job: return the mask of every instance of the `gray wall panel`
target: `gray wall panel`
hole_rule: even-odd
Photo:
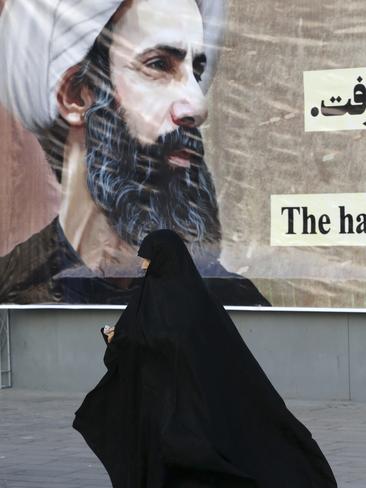
[[[351,315],[349,318],[350,344],[350,387],[352,399],[360,401],[366,402],[366,315]]]
[[[352,393],[351,399],[366,401],[365,379],[366,375],[366,316],[361,314],[329,313],[257,312],[231,311],[230,314],[248,346],[281,395],[287,398],[312,399],[349,399]],[[14,387],[72,392],[87,391],[97,383],[106,370],[102,361],[105,348],[99,329],[104,323],[114,324],[121,312],[117,310],[23,310],[10,310],[13,378]]]
[[[10,313],[12,356],[13,382],[14,387],[41,389],[53,391],[86,391],[95,384],[106,370],[102,361],[105,348],[105,344],[99,330],[104,323],[113,323],[119,315],[117,311],[95,310],[59,310],[55,311],[47,310],[17,310]]]
[[[303,313],[284,313],[280,312],[270,313],[253,313],[232,312],[231,315],[244,339],[273,383],[279,389],[280,393],[288,398],[315,399],[349,399],[348,345],[347,314]]]

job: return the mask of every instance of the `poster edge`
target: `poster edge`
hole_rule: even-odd
[[[293,312],[304,313],[302,312],[319,313],[366,313],[366,308],[350,308],[312,307],[289,307],[255,306],[247,306],[223,305],[226,311],[275,312]],[[0,304],[0,310],[16,310],[39,309],[48,309],[52,310],[65,309],[88,310],[117,310],[126,309],[127,305],[74,305],[70,304],[54,305],[49,304],[41,305],[43,304],[30,305]]]

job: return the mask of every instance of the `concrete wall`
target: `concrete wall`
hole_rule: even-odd
[[[313,399],[329,399],[366,401],[366,315],[360,314],[337,313],[251,312],[234,311],[230,314],[247,344],[281,395],[286,398]],[[10,310],[13,387],[67,392],[87,391],[97,383],[106,370],[102,361],[105,347],[99,328],[106,323],[114,324],[121,313],[115,310]]]

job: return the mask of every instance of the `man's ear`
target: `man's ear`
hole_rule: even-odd
[[[73,78],[75,74],[79,69],[79,66],[73,66],[67,70],[63,76],[59,86],[57,94],[58,110],[62,117],[67,121],[70,126],[84,126],[84,115],[86,110],[90,107],[93,102],[93,98],[88,87],[83,85],[75,87],[73,83]]]

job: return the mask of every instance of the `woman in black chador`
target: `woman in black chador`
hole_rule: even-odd
[[[104,336],[107,346],[104,358],[108,371],[93,390],[87,394],[81,406],[76,412],[73,427],[78,430],[105,467],[115,488],[336,488],[337,484],[329,464],[310,432],[289,410],[246,345],[223,306],[219,304],[203,282],[183,241],[174,231],[158,230],[145,237],[137,254],[150,262],[140,289],[135,293],[117,323],[111,341]]]

